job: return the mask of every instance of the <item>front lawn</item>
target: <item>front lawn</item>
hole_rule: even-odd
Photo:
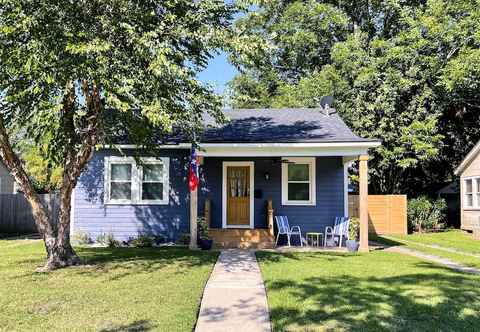
[[[283,254],[259,251],[257,255],[266,285],[271,317],[275,331],[467,331],[474,331],[480,324],[480,276],[461,274],[440,266],[411,257],[389,252],[376,251],[369,254],[297,253]]]
[[[401,240],[405,240],[419,243],[423,244],[434,245],[450,248],[469,253],[480,254],[480,241],[473,239],[471,234],[458,230],[450,230],[445,232],[425,233],[420,233],[412,234],[401,236],[400,235],[390,236]]]
[[[34,273],[35,268],[44,262],[44,251],[41,241],[14,241],[0,240],[0,331],[144,331],[148,330],[161,331],[191,331],[195,323],[202,292],[217,257],[217,252],[193,252],[186,249],[174,248],[161,249],[157,248],[141,249],[127,248],[109,249],[105,248],[77,248],[78,252],[88,265],[60,270],[47,274]]]

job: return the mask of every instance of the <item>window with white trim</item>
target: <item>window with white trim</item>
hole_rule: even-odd
[[[284,158],[282,161],[282,205],[316,205],[315,190],[315,158],[311,158]]]
[[[105,157],[105,204],[168,204],[169,200],[169,158],[165,157],[161,158],[141,158],[138,165],[133,157]]]
[[[470,177],[463,180],[463,188],[464,192],[463,207],[466,208],[471,208],[480,209],[480,177]]]

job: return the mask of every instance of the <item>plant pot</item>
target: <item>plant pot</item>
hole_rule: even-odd
[[[211,239],[199,239],[198,243],[200,248],[203,250],[210,250],[212,248],[213,244],[213,240]]]
[[[359,242],[358,242],[355,240],[347,240],[346,243],[347,250],[350,252],[354,252],[358,251],[359,246]]]

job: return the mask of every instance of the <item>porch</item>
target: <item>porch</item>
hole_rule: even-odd
[[[274,215],[285,215],[289,218],[290,226],[301,226],[303,239],[307,232],[324,232],[326,226],[333,226],[335,217],[348,216],[348,166],[358,158],[360,169],[360,204],[361,234],[361,251],[368,251],[368,220],[366,200],[368,194],[367,183],[368,157],[365,153],[360,155],[289,157],[230,157],[210,156],[205,152],[200,160],[201,178],[200,191],[191,193],[191,229],[195,229],[197,216],[204,216],[209,226],[209,234],[217,248],[267,249],[274,248],[276,231],[274,224]],[[290,195],[284,189],[290,185],[287,177],[291,173],[300,178],[292,187],[298,190]],[[292,202],[285,199],[294,196],[302,198],[302,202]],[[302,171],[305,175],[305,179],[301,179]]]

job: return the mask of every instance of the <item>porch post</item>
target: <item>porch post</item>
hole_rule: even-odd
[[[360,244],[359,251],[364,252],[368,252],[369,248],[368,241],[369,243],[368,232],[368,155],[361,155],[359,158],[359,195],[360,233]]]
[[[194,191],[190,191],[190,243],[189,248],[192,249],[197,249],[197,216],[198,196],[198,192],[197,187]]]

